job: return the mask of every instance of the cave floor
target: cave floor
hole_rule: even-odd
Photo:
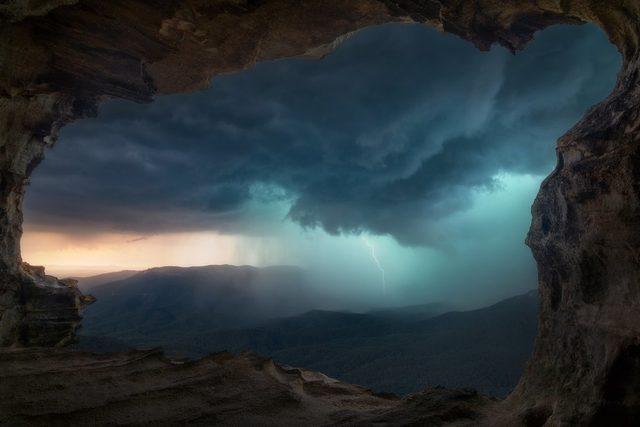
[[[344,383],[315,372],[279,365],[271,360],[248,352],[239,355],[217,353],[196,361],[172,360],[156,349],[109,354],[99,354],[63,349],[29,348],[0,350],[0,425],[163,425],[188,423],[198,425],[468,425],[486,424],[486,414],[496,407],[497,401],[483,396],[472,390],[452,390],[433,388],[402,398],[389,394],[376,394],[362,387]]]

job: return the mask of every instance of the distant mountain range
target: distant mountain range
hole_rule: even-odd
[[[296,267],[283,266],[260,268],[241,266],[222,265],[199,267],[160,267],[130,274],[126,272],[113,273],[112,277],[126,277],[120,280],[95,285],[106,277],[89,278],[87,282],[94,284],[88,291],[98,299],[84,314],[83,333],[121,340],[129,345],[162,346],[179,341],[189,341],[200,335],[218,330],[250,327],[271,318],[299,314],[317,306],[319,298],[307,284],[304,271]],[[80,288],[86,289],[80,280]]]
[[[79,281],[78,285],[83,292],[90,292],[94,288],[101,285],[112,282],[126,279],[140,272],[135,270],[124,270],[120,271],[112,272],[100,274],[88,277],[72,277]]]
[[[165,267],[134,273],[114,273],[120,280],[87,287],[98,301],[86,311],[78,347],[97,351],[114,351],[132,347],[163,347],[170,353],[196,357],[223,350],[237,352],[249,349],[285,364],[313,369],[344,381],[364,385],[374,390],[405,394],[436,385],[451,387],[471,386],[489,395],[505,396],[515,385],[531,352],[537,325],[537,291],[532,291],[479,310],[443,313],[448,307],[436,304],[376,310],[365,313],[313,310],[317,303],[315,296],[304,284],[304,272],[294,267],[272,267],[266,268],[223,266],[185,268]],[[94,284],[104,278],[87,281]]]

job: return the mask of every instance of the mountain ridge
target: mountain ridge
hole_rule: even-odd
[[[472,386],[487,394],[503,397],[514,387],[531,352],[537,324],[537,291],[531,291],[476,310],[441,312],[444,305],[430,304],[371,310],[363,313],[313,308],[302,311],[302,305],[297,304],[290,314],[273,317],[266,315],[251,322],[240,320],[261,303],[274,309],[269,314],[280,313],[279,306],[291,308],[291,304],[274,305],[262,299],[291,298],[290,289],[301,290],[297,268],[279,267],[268,269],[228,266],[187,267],[171,267],[151,269],[126,279],[94,288],[98,301],[87,312],[78,348],[101,351],[125,350],[129,347],[162,347],[171,354],[194,358],[218,351],[240,352],[250,350],[291,366],[303,366],[351,383],[362,384],[378,392],[409,393],[434,385],[453,387]],[[262,278],[268,291],[249,297],[241,293],[248,288],[255,289],[261,281],[248,284],[242,280]],[[202,299],[199,294],[201,286],[214,293]]]

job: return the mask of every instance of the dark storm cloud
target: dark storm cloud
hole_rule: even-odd
[[[502,172],[545,174],[554,166],[554,140],[577,121],[586,108],[603,98],[612,88],[620,57],[598,29],[590,26],[553,28],[542,33],[526,51],[514,57],[499,48],[481,54],[468,43],[421,26],[389,25],[362,31],[322,61],[294,59],[261,64],[249,71],[216,79],[209,90],[194,94],[163,97],[146,106],[114,101],[103,106],[99,118],[67,127],[58,145],[35,173],[27,204],[28,222],[35,225],[83,230],[111,230],[141,232],[212,229],[228,232],[253,233],[263,219],[259,209],[248,209],[249,201],[289,200],[291,205],[288,217],[305,226],[320,226],[331,233],[366,230],[391,235],[405,244],[432,244],[439,238],[434,221],[468,207],[472,190],[493,188],[495,175]]]

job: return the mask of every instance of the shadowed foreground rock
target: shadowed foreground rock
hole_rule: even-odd
[[[281,366],[268,359],[249,353],[237,356],[227,353],[215,354],[194,362],[173,361],[164,357],[160,351],[154,350],[102,355],[64,350],[34,349],[0,351],[0,425],[56,425],[173,424],[210,425],[371,425],[440,425],[455,421],[463,425],[478,422],[481,418],[480,410],[490,405],[492,401],[472,391],[450,391],[442,389],[431,389],[402,400],[394,396],[375,395],[362,387],[346,384],[314,372]]]

